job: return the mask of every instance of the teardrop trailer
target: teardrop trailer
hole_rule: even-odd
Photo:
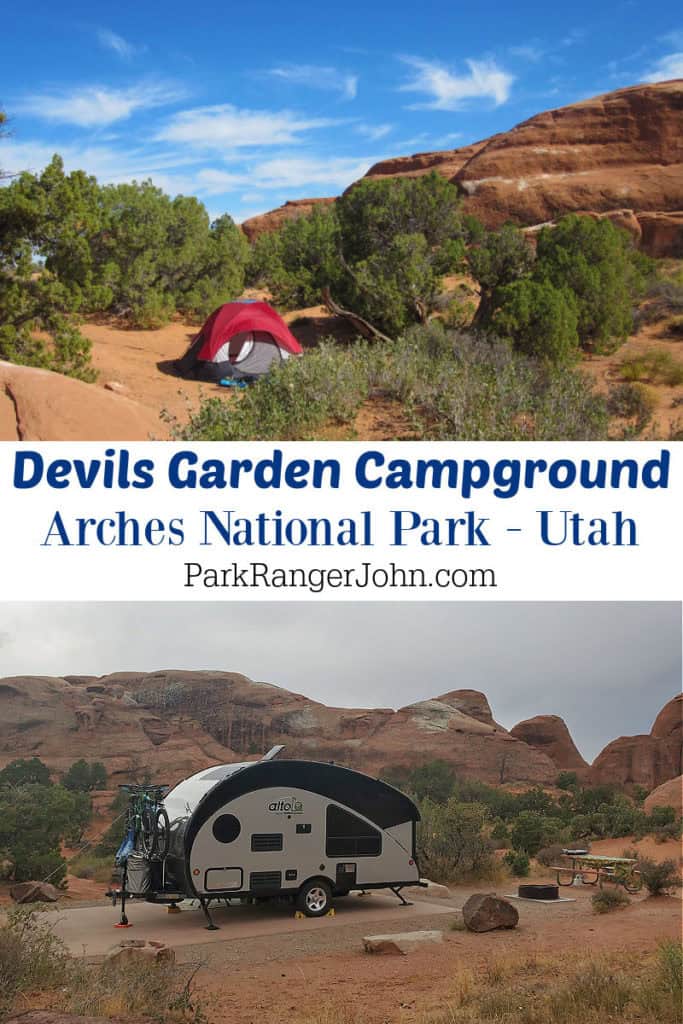
[[[146,801],[141,809],[139,788],[132,793],[135,821],[131,822],[116,859],[122,869],[121,888],[110,893],[115,905],[121,899],[120,926],[127,926],[126,901],[131,897],[176,908],[182,900],[198,900],[210,930],[216,929],[210,913],[211,903],[252,902],[284,898],[309,918],[329,914],[335,899],[356,890],[389,889],[407,906],[400,889],[420,884],[415,845],[419,812],[410,798],[382,781],[338,765],[297,760],[272,760],[281,748],[275,748],[260,761],[213,766],[187,778],[163,795],[162,787],[146,787]]]

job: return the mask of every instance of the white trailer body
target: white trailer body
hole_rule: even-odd
[[[420,882],[415,847],[415,828],[420,816],[413,802],[393,787],[355,771],[330,764],[291,760],[267,760],[211,767],[183,781],[166,796],[164,803],[171,825],[171,844],[164,871],[165,887],[203,901],[236,897],[296,896],[314,880],[325,883],[332,895],[341,895],[356,889],[391,888],[398,893],[402,887]]]

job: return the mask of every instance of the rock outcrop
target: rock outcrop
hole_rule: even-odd
[[[646,252],[654,256],[679,256],[683,254],[683,80],[676,80],[621,89],[554,110],[546,111],[488,139],[456,149],[387,159],[376,164],[366,173],[369,178],[414,177],[435,171],[457,185],[463,195],[465,211],[478,217],[488,227],[495,228],[510,220],[525,228],[551,223],[570,211],[606,216],[627,229]],[[328,199],[293,202],[242,225],[249,237],[279,227],[285,220],[312,209],[316,202],[332,202]]]
[[[170,784],[208,765],[254,758],[277,743],[285,744],[287,756],[336,762],[376,774],[438,758],[450,764],[459,776],[495,784],[553,784],[561,767],[582,772],[585,765],[560,718],[539,715],[508,730],[495,721],[485,695],[470,689],[454,690],[400,709],[329,707],[299,694],[231,672],[165,670],[156,672],[120,672],[101,677],[71,675],[67,677],[19,676],[0,679],[0,766],[19,757],[38,755],[56,774],[65,771],[77,756],[104,763],[110,787],[150,771],[154,780]],[[637,783],[651,790],[681,773],[680,698],[675,698],[658,715],[651,735],[617,739],[606,747],[587,774],[591,781],[626,786]]]
[[[651,790],[679,776],[683,771],[683,731],[681,721],[681,713],[683,709],[683,696],[679,695],[666,704],[655,720],[650,734],[619,738],[607,745],[592,764],[590,775],[593,784],[641,785]]]
[[[643,808],[647,814],[651,814],[654,808],[664,806],[670,806],[674,808],[678,817],[683,816],[683,774],[675,778],[668,781],[659,786],[648,795],[643,804]]]
[[[0,441],[108,440],[112,438],[123,441],[166,437],[166,429],[159,418],[158,413],[126,397],[57,373],[0,361]]]
[[[312,212],[314,208],[328,206],[335,202],[334,196],[327,198],[319,198],[292,200],[285,203],[280,207],[261,215],[257,215],[242,222],[241,227],[248,240],[253,241],[258,235],[277,230],[282,227],[285,222],[307,215]]]
[[[120,672],[95,680],[90,677],[12,677],[0,681],[0,765],[29,752],[42,758],[56,773],[65,770],[74,759],[74,748],[82,758],[104,762],[111,785],[149,767],[155,779],[169,784],[213,762],[228,762],[251,757],[277,743],[285,743],[288,756],[335,761],[378,774],[388,767],[411,766],[431,758],[443,758],[463,777],[494,783],[509,782],[552,783],[558,771],[550,757],[512,736],[494,720],[486,696],[471,690],[457,690],[398,710],[331,708],[295,693],[233,673],[164,671],[153,673]]]
[[[588,771],[588,766],[577,749],[566,725],[561,717],[553,715],[539,715],[519,723],[510,730],[510,734],[549,756],[559,770],[572,770],[581,775]]]

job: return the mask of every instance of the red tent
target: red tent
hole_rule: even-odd
[[[236,301],[221,306],[210,315],[185,354],[175,365],[182,375],[218,380],[224,377],[253,378],[266,374],[273,364],[294,355],[303,354],[301,346],[277,312],[265,301]]]

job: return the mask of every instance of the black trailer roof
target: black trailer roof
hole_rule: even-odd
[[[275,786],[301,789],[319,794],[356,811],[383,829],[409,821],[420,821],[418,808],[406,795],[384,782],[348,768],[323,762],[291,760],[248,762],[218,782],[200,801],[191,817],[186,835],[188,849],[202,824],[222,807],[243,794]]]

